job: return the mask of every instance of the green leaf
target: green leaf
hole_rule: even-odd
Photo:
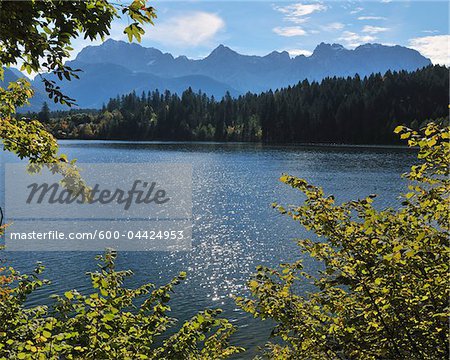
[[[110,313],[106,314],[103,317],[104,320],[109,321],[113,320],[115,316],[114,314]]]

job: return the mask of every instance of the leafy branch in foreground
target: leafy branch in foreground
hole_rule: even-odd
[[[184,323],[178,331],[170,335],[166,332],[175,325],[176,321],[167,314],[171,310],[168,303],[175,286],[185,279],[186,273],[181,273],[167,285],[157,288],[149,283],[134,289],[123,287],[124,280],[132,275],[131,271],[115,271],[115,253],[110,251],[103,256],[98,257],[100,270],[89,274],[94,292],[88,295],[84,295],[75,290],[65,292],[63,296],[55,296],[56,303],[50,311],[45,305],[26,309],[24,302],[29,294],[46,283],[39,276],[43,269],[40,264],[32,276],[20,275],[12,269],[3,269],[4,277],[0,277],[0,359],[182,359],[221,359],[242,351],[244,349],[228,345],[228,339],[235,329],[226,319],[219,318],[220,310],[206,310],[199,313]]]
[[[42,1],[0,1],[0,79],[3,79],[3,66],[7,67],[20,64],[23,71],[40,73],[42,71],[56,75],[59,80],[77,78],[79,69],[73,69],[65,63],[73,49],[71,45],[72,40],[81,36],[92,41],[99,38],[103,39],[109,34],[113,20],[122,16],[126,16],[130,24],[123,29],[131,42],[134,38],[139,41],[144,33],[143,25],[152,24],[156,14],[155,9],[147,4],[146,0],[134,0],[129,3],[115,2],[104,0],[70,1],[49,0]],[[56,102],[69,105],[74,104],[74,100],[62,93],[56,83],[41,76],[49,96]]]
[[[325,268],[316,274],[304,273],[301,260],[291,264],[283,264],[280,270],[260,266],[248,285],[253,296],[249,298],[238,298],[238,304],[256,317],[275,320],[277,324],[272,334],[281,341],[267,344],[267,357],[277,359],[443,359],[449,357],[448,299],[450,187],[449,171],[450,157],[449,130],[430,123],[421,134],[403,127],[397,127],[395,131],[413,147],[418,147],[421,164],[414,166],[406,177],[410,181],[409,192],[403,196],[402,206],[397,210],[389,209],[378,211],[373,206],[373,195],[364,199],[336,205],[333,196],[325,196],[322,189],[293,176],[283,175],[281,181],[302,192],[306,197],[304,205],[286,208],[275,205],[281,213],[286,214],[316,235],[316,240],[299,240],[298,244],[302,252],[322,263]],[[315,285],[315,291],[301,296],[295,289],[297,284],[305,279]]]
[[[70,45],[73,40],[81,36],[87,39],[93,40],[98,38],[102,39],[109,34],[113,20],[120,17],[119,11],[130,20],[130,24],[123,29],[131,42],[134,38],[139,41],[144,32],[143,25],[152,23],[156,16],[155,9],[147,5],[146,0],[133,0],[130,4],[115,3],[104,0],[72,1],[0,1],[0,81],[4,79],[4,66],[21,65],[21,70],[38,73],[44,71],[56,75],[59,80],[77,78],[78,69],[73,69],[65,63],[73,49]],[[7,88],[0,87],[0,138],[3,142],[4,150],[11,151],[19,157],[29,159],[31,164],[30,171],[36,172],[45,164],[51,171],[62,175],[62,184],[74,194],[84,193],[89,198],[89,189],[81,178],[74,162],[68,162],[66,156],[58,154],[57,140],[36,120],[18,120],[15,115],[18,108],[27,104],[33,93],[29,82],[23,79],[9,83]],[[62,104],[73,105],[75,100],[64,94],[54,81],[42,78],[46,91],[53,100]]]
[[[28,121],[16,119],[14,115],[15,109],[25,104],[29,97],[32,96],[32,90],[29,83],[24,80],[10,83],[6,90],[0,87],[0,137],[3,141],[3,149],[13,153],[21,159],[25,158],[28,159],[30,164],[28,168],[30,172],[37,172],[44,166],[52,172],[62,175],[61,184],[74,194],[84,193],[86,199],[89,199],[90,189],[81,177],[74,160],[69,162],[64,154],[58,154],[58,148],[57,141],[51,134],[47,132],[42,124],[38,121],[34,120]]]

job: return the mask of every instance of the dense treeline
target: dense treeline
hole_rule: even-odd
[[[279,90],[265,92],[258,95],[249,93],[234,99],[227,93],[220,101],[189,89],[180,96],[166,92],[153,91],[139,96],[133,93],[112,99],[98,113],[90,112],[53,113],[47,123],[51,131],[60,138],[154,140],[200,140],[233,141],[298,142],[318,142],[372,144],[397,143],[393,130],[397,125],[403,124],[416,129],[426,120],[448,117],[449,85],[449,70],[442,66],[430,66],[414,72],[388,72],[384,75],[374,74],[369,77],[327,78],[319,83],[305,80],[294,86]]]

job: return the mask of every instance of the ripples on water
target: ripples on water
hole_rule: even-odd
[[[177,143],[142,143],[61,141],[61,152],[81,162],[123,163],[158,162],[188,163],[193,165],[193,250],[187,253],[135,252],[119,253],[118,268],[131,268],[136,273],[127,285],[138,285],[145,281],[163,285],[181,271],[187,271],[188,279],[176,289],[171,305],[174,317],[185,320],[206,307],[220,307],[225,310],[224,315],[239,327],[233,341],[251,350],[243,357],[248,357],[269,338],[270,324],[253,319],[236,308],[232,296],[245,293],[245,283],[257,264],[275,265],[298,258],[299,253],[293,239],[308,235],[297,223],[271,209],[270,204],[275,201],[285,204],[298,204],[301,200],[300,194],[277,180],[284,172],[304,178],[314,184],[321,185],[327,194],[334,194],[338,202],[362,197],[374,193],[379,195],[375,203],[377,207],[397,206],[399,193],[405,191],[406,182],[399,177],[414,163],[415,155],[411,150],[400,148],[310,146],[268,146],[253,144]],[[22,271],[30,271],[38,259],[46,265],[46,278],[53,280],[51,286],[37,291],[31,300],[32,304],[47,302],[49,293],[61,293],[69,289],[89,290],[89,280],[83,273],[96,269],[95,253],[75,252],[51,253],[5,253],[9,263]],[[12,155],[2,153],[2,163],[17,161]],[[313,269],[316,265],[306,258],[306,267]]]

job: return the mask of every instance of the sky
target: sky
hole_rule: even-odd
[[[320,2],[244,1],[233,0],[223,1],[198,0],[184,1],[171,1],[167,0],[150,2],[156,8],[158,17],[155,22],[155,26],[147,26],[141,44],[146,47],[154,47],[177,56],[184,55],[194,59],[206,57],[218,44],[223,44],[242,54],[255,55],[265,55],[273,51],[288,51],[291,56],[302,54],[309,56],[320,42],[341,44],[350,49],[366,43],[379,43],[389,45],[400,45],[416,49],[435,63],[450,65],[449,48],[450,41],[449,28],[449,1],[417,1],[413,0],[393,1],[389,0],[369,1],[324,1]],[[114,21],[110,38],[127,41],[122,29],[128,24],[128,18]],[[93,43],[79,39],[74,42],[75,54],[84,47]]]

